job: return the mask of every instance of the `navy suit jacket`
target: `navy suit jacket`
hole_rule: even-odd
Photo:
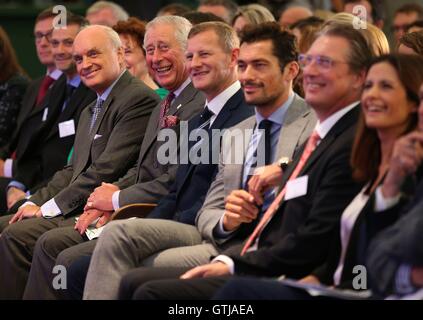
[[[189,160],[189,163],[180,165],[177,171],[176,179],[172,186],[168,195],[161,200],[156,208],[150,213],[149,218],[170,219],[189,224],[194,225],[196,216],[204,201],[208,190],[211,183],[215,177],[218,169],[218,159],[213,163],[212,158],[212,154],[209,154],[209,164],[192,164]],[[228,100],[218,115],[208,131],[211,133],[213,129],[223,129],[231,127],[254,114],[254,108],[245,103],[242,90],[240,89]],[[196,115],[188,124],[188,128],[189,132],[198,128],[201,120],[200,115]],[[218,145],[212,145],[212,135],[209,133],[209,146],[208,150],[213,152],[218,156],[220,150]],[[192,141],[189,147],[193,146],[196,143]],[[218,141],[218,139],[213,140]]]

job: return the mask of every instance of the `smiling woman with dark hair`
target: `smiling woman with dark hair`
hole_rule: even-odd
[[[10,138],[16,125],[16,120],[20,107],[22,98],[28,84],[28,80],[24,75],[23,70],[19,64],[14,50],[6,33],[2,27],[0,27],[0,110],[0,147],[6,144]]]

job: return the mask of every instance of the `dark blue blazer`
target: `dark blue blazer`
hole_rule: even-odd
[[[209,164],[192,164],[189,160],[189,164],[181,164],[178,168],[175,182],[173,184],[168,195],[163,198],[155,209],[150,213],[149,218],[170,219],[184,223],[194,225],[196,216],[204,201],[210,185],[218,171],[218,163],[211,161],[212,155],[211,151],[218,155],[220,151],[220,146],[216,144],[211,149],[212,143],[212,134],[209,134]],[[229,128],[249,117],[253,115],[254,111],[253,107],[246,104],[244,98],[241,88],[229,99],[220,112],[208,131],[211,133],[213,129],[224,129]],[[189,120],[188,127],[189,132],[198,128],[201,121],[200,114]],[[196,142],[189,143],[190,149]]]

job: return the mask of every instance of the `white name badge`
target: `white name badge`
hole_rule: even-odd
[[[42,119],[42,122],[45,122],[47,120],[48,114],[48,108],[45,108],[44,111]]]
[[[308,176],[303,176],[296,179],[287,182],[286,191],[285,198],[284,196],[285,201],[306,195],[307,194],[308,180]]]
[[[60,123],[59,124],[59,134],[60,138],[62,138],[76,134],[75,133],[75,126],[73,118],[72,120],[67,121]]]

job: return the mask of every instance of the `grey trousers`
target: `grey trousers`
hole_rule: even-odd
[[[84,255],[91,255],[96,244],[96,240],[88,241],[83,237],[71,226],[51,230],[43,234],[36,243],[30,272],[24,294],[23,299],[28,300],[48,300],[63,299],[67,298],[67,291],[66,275],[67,269],[74,260]]]
[[[73,218],[56,217],[51,219],[39,218],[26,219],[10,225],[8,223],[12,216],[5,216],[0,218],[0,230],[1,234],[0,239],[0,299],[22,299],[30,270],[34,251],[38,239],[45,233],[51,230],[69,226],[75,223]]]
[[[212,244],[203,243],[201,235],[195,226],[185,224],[169,220],[153,219],[130,219],[132,220],[114,221],[108,224],[99,238],[92,257],[85,284],[84,299],[117,299],[120,282],[124,275],[132,269],[142,266],[169,267],[192,267],[209,262],[210,258],[218,253]]]

